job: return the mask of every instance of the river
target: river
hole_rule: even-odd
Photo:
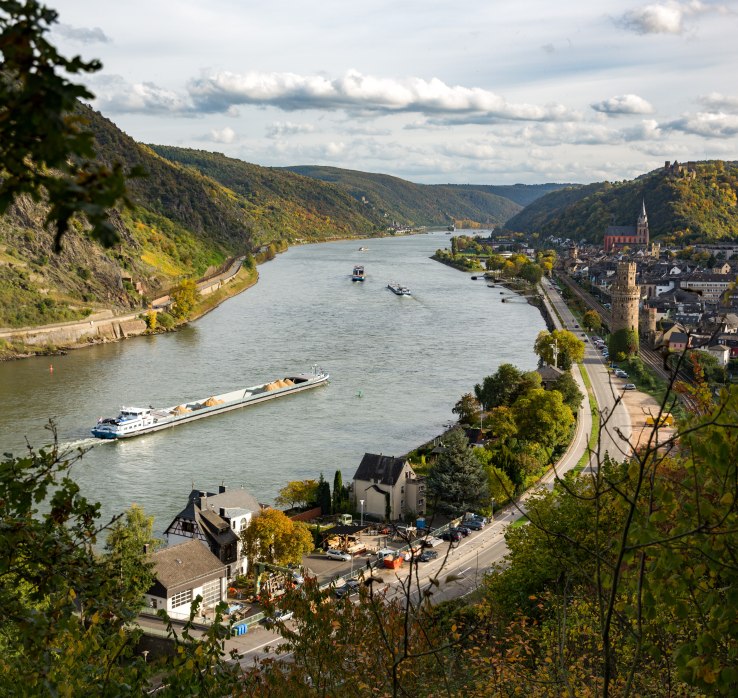
[[[50,441],[43,425],[53,417],[62,443],[93,446],[71,471],[87,497],[101,502],[104,517],[125,510],[134,501],[155,517],[155,528],[160,534],[185,504],[191,486],[214,491],[219,484],[248,488],[261,502],[271,503],[279,488],[291,480],[317,478],[321,471],[331,484],[337,468],[350,481],[365,451],[398,456],[437,435],[454,418],[451,409],[460,396],[506,361],[528,371],[537,365],[532,343],[545,325],[539,311],[521,300],[502,304],[500,291],[428,258],[437,248],[449,246],[450,237],[441,232],[407,237],[296,246],[260,268],[260,282],[181,331],[95,346],[61,356],[0,363],[0,451],[21,454],[27,440],[37,446]],[[98,416],[114,416],[120,405],[170,405],[276,379],[290,373],[309,370],[316,363],[331,373],[331,385],[122,442],[98,442],[87,437]],[[412,297],[397,297],[385,287],[392,280],[411,288]],[[350,272],[357,262],[366,266],[366,282],[351,283]]]

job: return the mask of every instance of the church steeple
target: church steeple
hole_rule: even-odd
[[[645,205],[645,199],[642,199],[642,209],[637,221],[636,230],[636,243],[644,245],[648,245],[649,241],[649,236],[648,223]]]
[[[645,205],[645,199],[642,199],[642,210],[640,215],[638,221],[639,224],[644,223],[642,224],[647,224],[647,217]]]

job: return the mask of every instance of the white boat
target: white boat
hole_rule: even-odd
[[[410,289],[397,283],[390,282],[387,286],[391,291],[397,295],[402,296],[412,296]]]
[[[363,265],[357,265],[353,267],[352,277],[352,281],[359,281],[363,282],[365,278],[365,273]]]
[[[358,251],[362,252],[369,251],[369,248],[367,247],[361,246]]]
[[[121,407],[120,414],[114,418],[100,418],[91,432],[93,436],[103,439],[116,439],[127,438],[156,431],[217,414],[313,388],[327,383],[329,374],[314,366],[312,373],[297,374],[269,383],[263,384],[173,406],[162,408]]]

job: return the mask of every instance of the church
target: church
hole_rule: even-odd
[[[645,206],[645,201],[642,202],[642,210],[635,226],[608,226],[605,232],[604,239],[604,248],[606,252],[612,252],[615,248],[625,246],[647,246],[649,242],[649,235],[648,224]]]

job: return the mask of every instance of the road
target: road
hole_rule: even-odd
[[[504,536],[507,526],[517,520],[526,510],[526,502],[534,492],[530,491],[521,497],[517,505],[510,505],[496,514],[495,520],[479,532],[474,532],[450,549],[445,559],[446,546],[437,548],[441,554],[437,560],[418,564],[418,578],[413,583],[412,600],[417,601],[422,590],[428,588],[431,578],[438,576],[441,586],[434,590],[434,603],[464,596],[478,587],[487,571],[505,557],[507,548]],[[630,453],[619,431],[627,440],[631,433],[631,424],[627,410],[619,400],[619,387],[596,348],[588,341],[586,345],[584,363],[597,403],[605,421],[601,426],[599,445],[595,449],[585,473],[596,468],[599,455],[605,452],[622,459]],[[541,480],[541,485],[552,488],[556,479],[576,466],[586,450],[592,427],[592,418],[588,400],[584,399],[573,441],[556,466]],[[275,631],[259,628],[229,642],[239,650],[242,666],[251,666],[255,659],[275,655],[266,652],[267,646],[272,649],[283,641]],[[544,278],[543,286],[549,310],[557,329],[568,329],[582,336],[576,320],[554,287]],[[385,582],[387,599],[404,598],[403,582],[407,580],[408,565],[397,572],[386,570],[380,572]],[[573,372],[582,392],[587,394],[579,369],[576,365]]]

